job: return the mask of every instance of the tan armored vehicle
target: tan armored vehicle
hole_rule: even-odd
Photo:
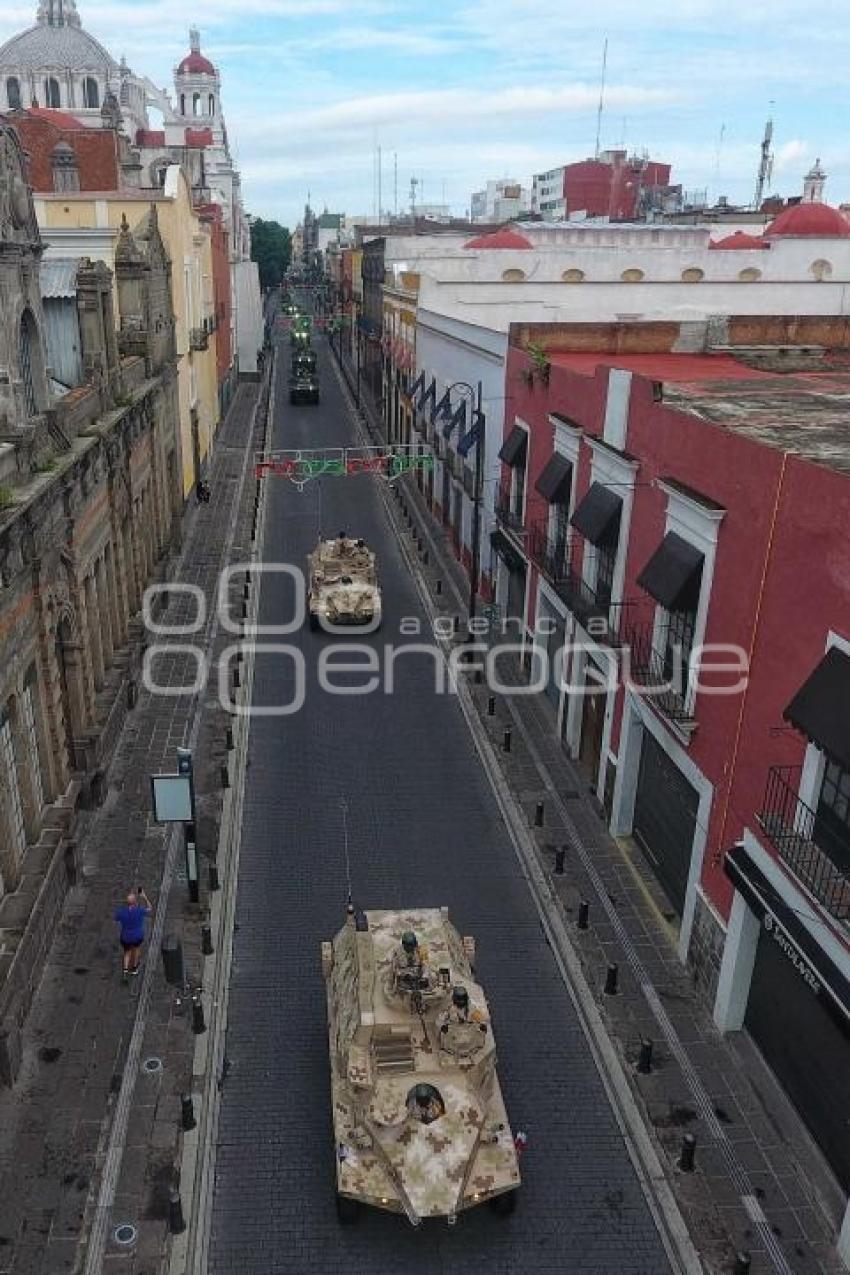
[[[310,627],[316,630],[324,621],[329,626],[354,625],[369,625],[373,631],[379,627],[382,615],[380,590],[377,583],[376,555],[366,547],[363,540],[350,538],[343,531],[334,539],[321,540],[308,559],[308,592],[307,605]]]
[[[354,1221],[361,1203],[405,1214],[414,1226],[426,1217],[444,1217],[453,1224],[461,1211],[488,1200],[500,1214],[512,1212],[520,1179],[518,1159],[496,1072],[496,1053],[487,1002],[473,974],[474,940],[461,937],[449,921],[446,908],[358,913],[349,908],[348,922],[332,942],[322,943],[322,967],[327,986],[333,1115],[337,1160],[337,1206],[342,1221]]]

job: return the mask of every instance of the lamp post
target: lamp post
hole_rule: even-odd
[[[480,380],[475,389],[467,382],[458,381],[448,387],[449,396],[455,390],[462,391],[469,398],[472,418],[470,428],[477,430],[475,445],[476,452],[473,485],[473,515],[469,603],[468,608],[468,617],[470,622],[476,617],[476,611],[480,572],[479,566],[481,533],[481,510],[484,464],[486,421],[482,406],[482,384]],[[473,635],[470,631],[470,640]]]

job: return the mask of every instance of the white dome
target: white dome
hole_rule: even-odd
[[[101,44],[81,28],[75,5],[71,0],[55,0],[54,5],[41,4],[38,11],[37,25],[8,40],[0,49],[0,68],[25,71],[68,70],[80,72],[91,71],[117,75],[120,71],[118,65]]]

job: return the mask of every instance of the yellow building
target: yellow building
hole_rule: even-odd
[[[172,305],[175,314],[183,495],[188,495],[203,472],[219,421],[211,236],[209,229],[193,210],[190,188],[179,165],[167,168],[163,188],[155,191],[91,193],[39,193],[34,198],[36,214],[48,257],[87,258],[104,261],[114,271],[114,250],[118,232],[125,217],[137,240],[144,237],[147,220],[154,212],[171,264]]]
[[[412,440],[412,411],[406,392],[408,386],[415,376],[416,360],[415,342],[420,275],[416,272],[391,267],[386,270],[383,288],[383,408],[386,433],[391,441],[409,444]]]

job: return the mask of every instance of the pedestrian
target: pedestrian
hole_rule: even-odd
[[[123,953],[123,977],[138,976],[141,951],[145,936],[145,919],[152,914],[152,905],[143,888],[139,886],[137,890],[128,892],[125,903],[115,911],[114,917],[120,928],[120,942]]]

